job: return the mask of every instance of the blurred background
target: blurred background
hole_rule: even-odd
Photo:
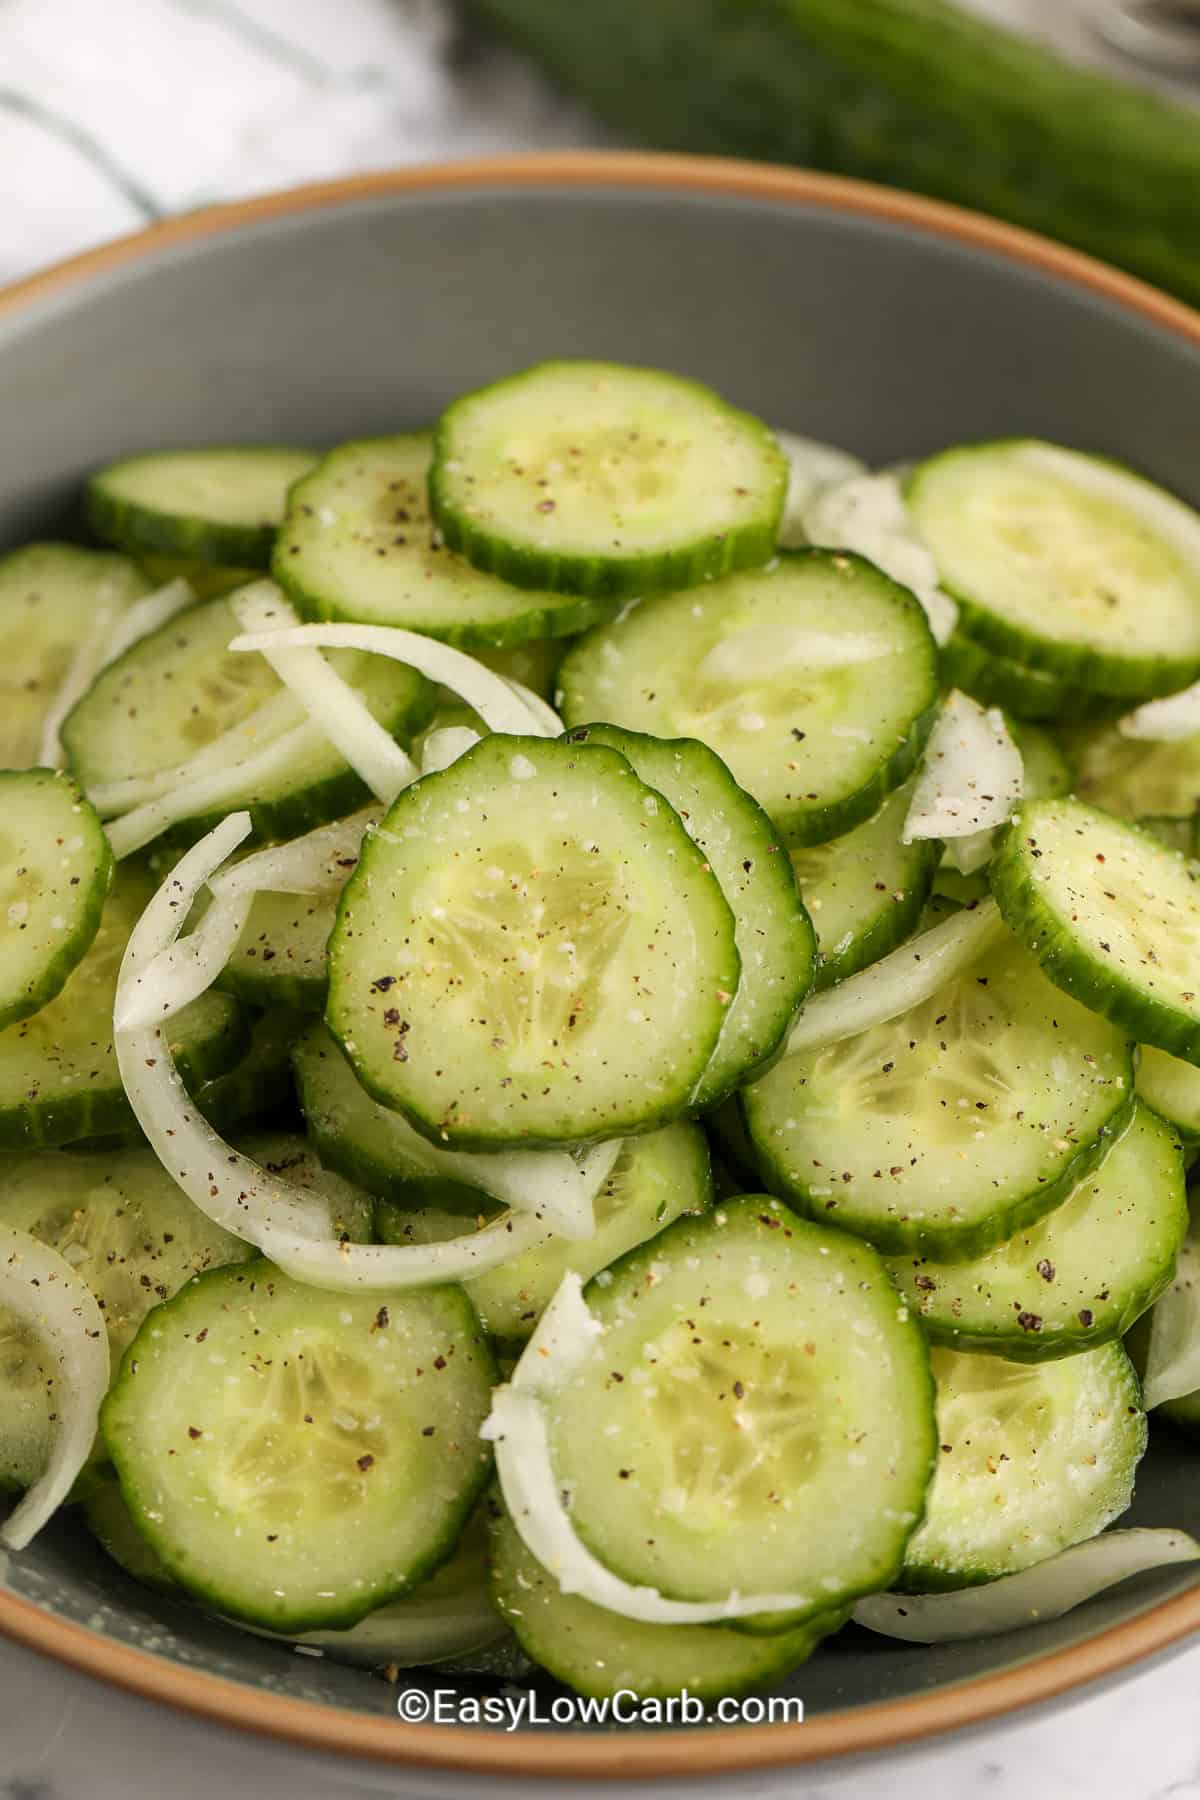
[[[600,0],[0,0],[0,282],[172,212],[332,175],[502,151],[637,143],[759,156],[841,170],[940,195],[1032,225],[1129,266],[1196,302],[1200,290],[1200,0]]]

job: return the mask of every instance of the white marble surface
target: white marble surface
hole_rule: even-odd
[[[605,134],[503,51],[459,44],[450,11],[437,0],[0,0],[0,282],[173,210],[353,170],[503,150],[604,142]],[[460,1796],[476,1791],[465,1781],[327,1763],[178,1717],[47,1664],[16,1646],[0,1645],[0,1800],[210,1800],[214,1792],[266,1800],[334,1800],[357,1794]],[[1199,1647],[1122,1684],[1049,1713],[868,1764],[754,1778],[736,1786],[739,1794],[809,1800],[852,1795],[858,1800],[1029,1800],[1200,1800],[1200,1652]],[[1022,23],[1083,57],[1104,57],[1077,8],[1063,0],[973,0],[984,11]]]

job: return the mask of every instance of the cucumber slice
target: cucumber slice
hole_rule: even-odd
[[[87,483],[86,505],[89,522],[99,536],[137,554],[148,552],[255,569],[267,568],[275,535],[284,515],[289,487],[308,473],[316,459],[313,451],[277,446],[237,446],[160,451],[123,459],[96,472]]]
[[[135,564],[123,556],[56,543],[31,544],[0,559],[0,768],[25,769],[38,761],[43,722],[80,643],[87,638],[102,610],[111,609],[115,621],[129,604],[152,591],[152,586]]]
[[[97,932],[112,875],[113,858],[100,821],[70,778],[60,772],[40,769],[26,772],[0,772],[0,910],[8,928],[0,939],[0,1028],[30,1016],[54,997],[87,950]]]
[[[1173,1126],[1188,1148],[1200,1142],[1200,1068],[1148,1045],[1139,1048],[1135,1090],[1142,1100]]]
[[[1142,1041],[1200,1065],[1200,866],[1172,852],[1143,830],[1077,800],[1061,799],[1028,803],[1006,831],[992,865],[991,886],[1007,923],[1059,986]]]
[[[158,885],[142,870],[123,864],[105,902],[98,930],[88,951],[55,997],[35,1014],[0,1031],[0,1150],[48,1148],[82,1139],[137,1129],[119,1076],[112,1041],[112,1017],[118,971],[128,937]],[[207,992],[170,1020],[169,1044],[182,1073],[192,1088],[232,1066],[248,1045],[248,1025],[239,1007],[228,997]]]
[[[845,1614],[834,1612],[775,1635],[752,1635],[726,1627],[650,1625],[618,1616],[576,1595],[563,1594],[555,1580],[530,1554],[500,1502],[494,1503],[491,1561],[493,1599],[527,1655],[579,1694],[605,1698],[628,1692],[646,1700],[686,1693],[704,1701],[738,1696],[785,1675],[808,1659],[822,1637],[839,1626]]]
[[[1200,674],[1200,520],[1190,508],[1144,479],[1108,461],[1034,440],[1011,440],[950,450],[921,463],[908,484],[908,501],[915,525],[937,561],[942,581],[961,607],[964,632],[1008,657],[1109,696],[1146,697],[1186,686]]]
[[[221,597],[258,578],[257,570],[198,561],[188,557],[141,552],[137,558],[140,568],[156,587],[178,579],[186,580],[197,600]]]
[[[1123,1335],[1169,1284],[1188,1221],[1183,1163],[1178,1141],[1171,1129],[1145,1106],[1138,1106],[1134,1118],[1097,1169],[1054,1212],[985,1255],[966,1262],[941,1264],[924,1257],[902,1257],[889,1264],[894,1281],[934,1341],[965,1351],[987,1352],[1021,1361],[1039,1361],[1072,1354]]]
[[[993,646],[975,642],[960,629],[941,647],[940,655],[943,684],[947,689],[960,689],[985,706],[998,706],[1008,714],[1031,721],[1070,721],[1118,705],[1048,670],[1033,667],[998,652]]]
[[[148,1542],[141,1535],[124,1500],[118,1480],[109,1467],[96,1470],[81,1508],[85,1522],[103,1549],[124,1571],[141,1584],[161,1593],[179,1596],[178,1585]]]
[[[1146,1444],[1146,1426],[1136,1374],[1122,1346],[1113,1342],[1075,1356],[1033,1365],[939,1349],[933,1352],[940,1451],[923,1524],[909,1544],[901,1585],[915,1592],[954,1588],[991,1580],[1034,1564],[1097,1534],[1130,1505],[1135,1471]]]
[[[472,654],[486,666],[511,680],[517,681],[548,702],[552,699],[557,669],[563,655],[564,645],[562,638],[547,637],[507,645],[501,648],[477,647]]]
[[[248,1045],[242,1057],[227,1070],[200,1084],[193,1094],[198,1111],[225,1137],[252,1122],[262,1120],[294,1108],[295,1095],[291,1068],[291,1050],[308,1021],[306,1015],[280,1006],[253,1017]]]
[[[351,442],[334,449],[292,492],[272,560],[273,574],[308,618],[355,621],[408,628],[462,647],[500,646],[579,632],[609,611],[605,602],[569,594],[528,591],[477,568],[445,545],[432,523],[427,488],[433,435],[423,432]]]
[[[652,1128],[685,1110],[714,1049],[739,978],[733,919],[714,875],[671,808],[611,749],[544,739],[492,735],[449,767],[403,791],[363,850],[342,898],[330,946],[328,1022],[370,1094],[406,1114],[427,1137],[462,1149],[597,1141]]]
[[[148,1149],[99,1154],[57,1152],[0,1157],[0,1224],[26,1231],[62,1253],[96,1295],[105,1319],[114,1368],[145,1315],[197,1273],[211,1267],[248,1260],[252,1249],[209,1221],[186,1198]],[[0,1308],[0,1486],[28,1487],[45,1465],[55,1410],[56,1366],[35,1334]]]
[[[1144,814],[1135,821],[1168,849],[1188,857],[1194,857],[1200,847],[1200,835],[1197,831],[1197,824],[1200,814],[1193,816],[1176,816],[1157,814]]]
[[[178,768],[277,695],[279,704],[270,721],[273,736],[304,721],[301,703],[281,693],[281,683],[262,657],[229,652],[227,645],[241,630],[228,602],[218,598],[191,608],[144,638],[104,670],[65,720],[61,736],[71,767],[89,794],[130,778],[151,779]],[[218,816],[188,820],[171,834],[184,842],[199,837],[233,809],[249,808],[258,838],[290,837],[361,806],[371,798],[363,783],[322,735],[315,733],[311,749],[295,757],[287,773],[232,798]],[[329,659],[354,686],[377,719],[396,737],[406,739],[432,716],[435,690],[417,672],[387,659],[335,651]]]
[[[1007,940],[928,999],[889,1022],[822,1048],[788,1057],[743,1093],[747,1127],[771,1186],[810,1211],[896,1255],[913,1249],[952,1262],[983,1253],[1064,1202],[1129,1119],[1133,1086],[1132,1047],[1120,1031],[1059,992],[1018,945]]]
[[[714,1105],[772,1059],[813,981],[816,953],[814,931],[773,825],[757,803],[736,783],[718,756],[697,740],[666,740],[595,724],[569,732],[569,742],[605,744],[623,754],[641,780],[661,794],[682,819],[689,835],[705,854],[733,913],[742,976],[715,1050],[693,1099],[698,1110]]]
[[[553,1465],[570,1502],[573,1527],[592,1553],[626,1581],[653,1586],[669,1597],[699,1600],[777,1592],[812,1595],[811,1608],[769,1622],[778,1630],[890,1585],[922,1510],[935,1444],[927,1355],[922,1335],[870,1247],[797,1218],[777,1202],[752,1195],[723,1205],[701,1220],[684,1219],[589,1283],[584,1297],[602,1330],[581,1351],[573,1374],[542,1398]]]
[[[568,1269],[587,1280],[621,1256],[647,1242],[683,1214],[703,1214],[711,1204],[712,1183],[704,1134],[694,1123],[679,1122],[628,1140],[595,1202],[596,1234],[587,1240],[573,1241],[554,1235],[500,1267],[480,1275],[465,1284],[485,1329],[495,1338],[514,1344],[528,1338]],[[403,1244],[461,1235],[465,1229],[462,1204],[454,1195],[434,1192],[417,1214],[411,1209],[383,1203],[378,1212],[378,1229],[381,1242]],[[466,1204],[476,1213],[490,1203],[476,1192]]]
[[[912,796],[912,781],[888,797],[876,814],[850,832],[825,844],[791,848],[788,854],[817,937],[819,962],[815,985],[819,989],[834,985],[888,953],[914,931],[932,889],[942,846],[929,839],[903,844],[901,836]]]
[[[337,914],[338,894],[288,895],[262,891],[255,895],[245,929],[215,985],[223,991],[256,1006],[278,1005],[305,1013],[323,1013],[328,989],[327,943]]]
[[[495,1365],[462,1289],[446,1287],[355,1295],[328,1292],[294,1282],[263,1260],[198,1278],[148,1319],[131,1346],[101,1414],[104,1434],[134,1521],[173,1577],[191,1594],[235,1618],[285,1632],[351,1625],[384,1602],[413,1588],[449,1557],[487,1477],[489,1458],[477,1436],[489,1407]]]
[[[1068,794],[1077,786],[1077,775],[1073,761],[1055,736],[1043,726],[1010,716],[1005,722],[1022,758],[1024,781],[1024,799],[1052,798]]]
[[[1073,734],[1070,740],[1076,767],[1074,790],[1077,797],[1120,816],[1135,820],[1146,814],[1191,821],[1200,809],[1200,734],[1171,741],[1135,739],[1123,735],[1114,723]]]
[[[773,555],[788,484],[788,462],[767,427],[698,383],[650,369],[583,361],[546,362],[456,400],[437,423],[429,488],[433,516],[446,542],[476,566],[523,587],[620,598],[691,586],[736,569],[763,564]]]
[[[913,596],[856,556],[804,549],[780,554],[769,568],[645,603],[587,634],[565,658],[559,673],[559,710],[569,727],[600,720],[658,735],[696,737],[712,747],[793,844],[824,843],[869,818],[917,762],[938,707],[936,650],[923,612]]]

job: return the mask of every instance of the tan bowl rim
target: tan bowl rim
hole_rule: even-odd
[[[927,1694],[817,1716],[809,1722],[646,1732],[586,1735],[505,1732],[447,1725],[410,1725],[265,1692],[150,1655],[56,1616],[11,1593],[0,1591],[0,1633],[98,1679],[219,1723],[317,1750],[388,1763],[502,1776],[614,1779],[695,1776],[698,1756],[706,1773],[725,1774],[881,1750],[952,1729],[975,1725],[1124,1670],[1140,1659],[1163,1651],[1200,1627],[1200,1585],[1084,1642]],[[1200,348],[1200,312],[1099,261],[1009,225],[918,196],[837,177],[734,160],[633,152],[551,152],[363,174],[218,206],[162,222],[42,271],[0,292],[0,320],[177,245],[195,244],[269,220],[388,196],[513,187],[582,187],[734,195],[882,220],[983,251],[1107,301]]]

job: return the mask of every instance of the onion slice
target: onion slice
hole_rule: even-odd
[[[475,659],[440,642],[397,627],[345,623],[304,624],[277,632],[252,632],[231,640],[231,651],[262,651],[268,648],[346,648],[382,655],[410,666],[455,693],[474,709],[491,731],[514,735],[557,736],[558,722],[554,731],[539,722],[532,710],[510,682]]]
[[[821,441],[776,428],[773,434],[789,463],[789,484],[778,536],[779,545],[784,548],[801,547],[810,541],[804,529],[804,511],[821,489],[868,474],[867,465],[850,453]]]
[[[1200,1390],[1200,1225],[1192,1224],[1181,1246],[1174,1279],[1151,1309],[1149,1339],[1143,1383],[1143,1399],[1147,1410]]]
[[[817,490],[801,508],[801,524],[809,542],[819,547],[848,550],[864,557],[892,579],[910,590],[921,604],[937,644],[945,644],[957,624],[958,608],[940,586],[935,559],[917,536],[897,477],[891,473],[857,476]]]
[[[915,1643],[928,1644],[987,1637],[1055,1619],[1110,1587],[1144,1571],[1200,1559],[1200,1543],[1184,1532],[1168,1529],[1134,1528],[1108,1532],[1070,1548],[1036,1565],[978,1586],[927,1595],[877,1594],[856,1603],[853,1621],[876,1633]]]
[[[939,925],[912,938],[868,968],[811,998],[802,1008],[788,1038],[786,1055],[822,1047],[885,1023],[926,1000],[985,953],[1004,930],[994,901],[986,900],[975,906],[963,909]]]
[[[733,1592],[720,1599],[693,1602],[668,1599],[655,1588],[627,1583],[608,1570],[577,1537],[566,1508],[550,1454],[543,1400],[563,1385],[588,1355],[603,1329],[585,1304],[579,1274],[566,1274],[519,1360],[510,1382],[494,1391],[492,1409],[480,1432],[494,1447],[497,1472],[508,1510],[526,1547],[566,1594],[577,1594],[612,1613],[648,1624],[695,1625],[733,1620],[765,1612],[793,1612],[812,1608],[815,1596],[780,1594],[746,1596]]]
[[[1023,760],[999,708],[986,709],[956,689],[947,697],[928,741],[902,834],[906,845],[917,839],[974,840],[977,849],[982,835],[986,859],[987,835],[1008,821],[1024,792]]]
[[[281,681],[296,697],[316,727],[330,741],[380,801],[389,802],[418,776],[416,764],[378,721],[358,694],[316,649],[272,648],[270,640],[282,630],[299,624],[298,616],[273,581],[264,580],[251,584],[231,597],[230,605],[244,632],[255,632],[263,638],[261,652]]]
[[[619,1154],[619,1142],[604,1144],[576,1159],[564,1153],[513,1152],[492,1159],[442,1151],[421,1142],[428,1157],[445,1158],[457,1177],[491,1189],[503,1180],[521,1212],[512,1211],[476,1232],[439,1243],[416,1246],[358,1245],[329,1237],[328,1216],[312,1196],[233,1149],[193,1107],[158,1023],[132,1026],[123,1022],[158,1003],[151,976],[163,954],[174,946],[200,889],[214,877],[251,828],[248,813],[234,814],[188,851],[162,884],[129,937],[118,980],[113,1041],[126,1096],[160,1162],[198,1208],[225,1229],[251,1243],[298,1279],[338,1289],[416,1286],[470,1278],[543,1241],[553,1226],[568,1235],[593,1235],[592,1200]]]
[[[61,1255],[26,1232],[0,1226],[0,1302],[33,1329],[50,1350],[57,1365],[54,1384],[56,1427],[45,1468],[0,1529],[0,1542],[12,1550],[23,1550],[66,1498],[91,1451],[98,1427],[99,1411],[109,1383],[110,1365],[108,1339],[101,1310],[93,1293]]]
[[[1182,740],[1200,734],[1200,682],[1167,696],[1144,704],[1118,720],[1118,731],[1130,739],[1170,742]]]
[[[444,771],[481,740],[480,734],[467,726],[448,726],[431,730],[421,744],[421,776]]]

